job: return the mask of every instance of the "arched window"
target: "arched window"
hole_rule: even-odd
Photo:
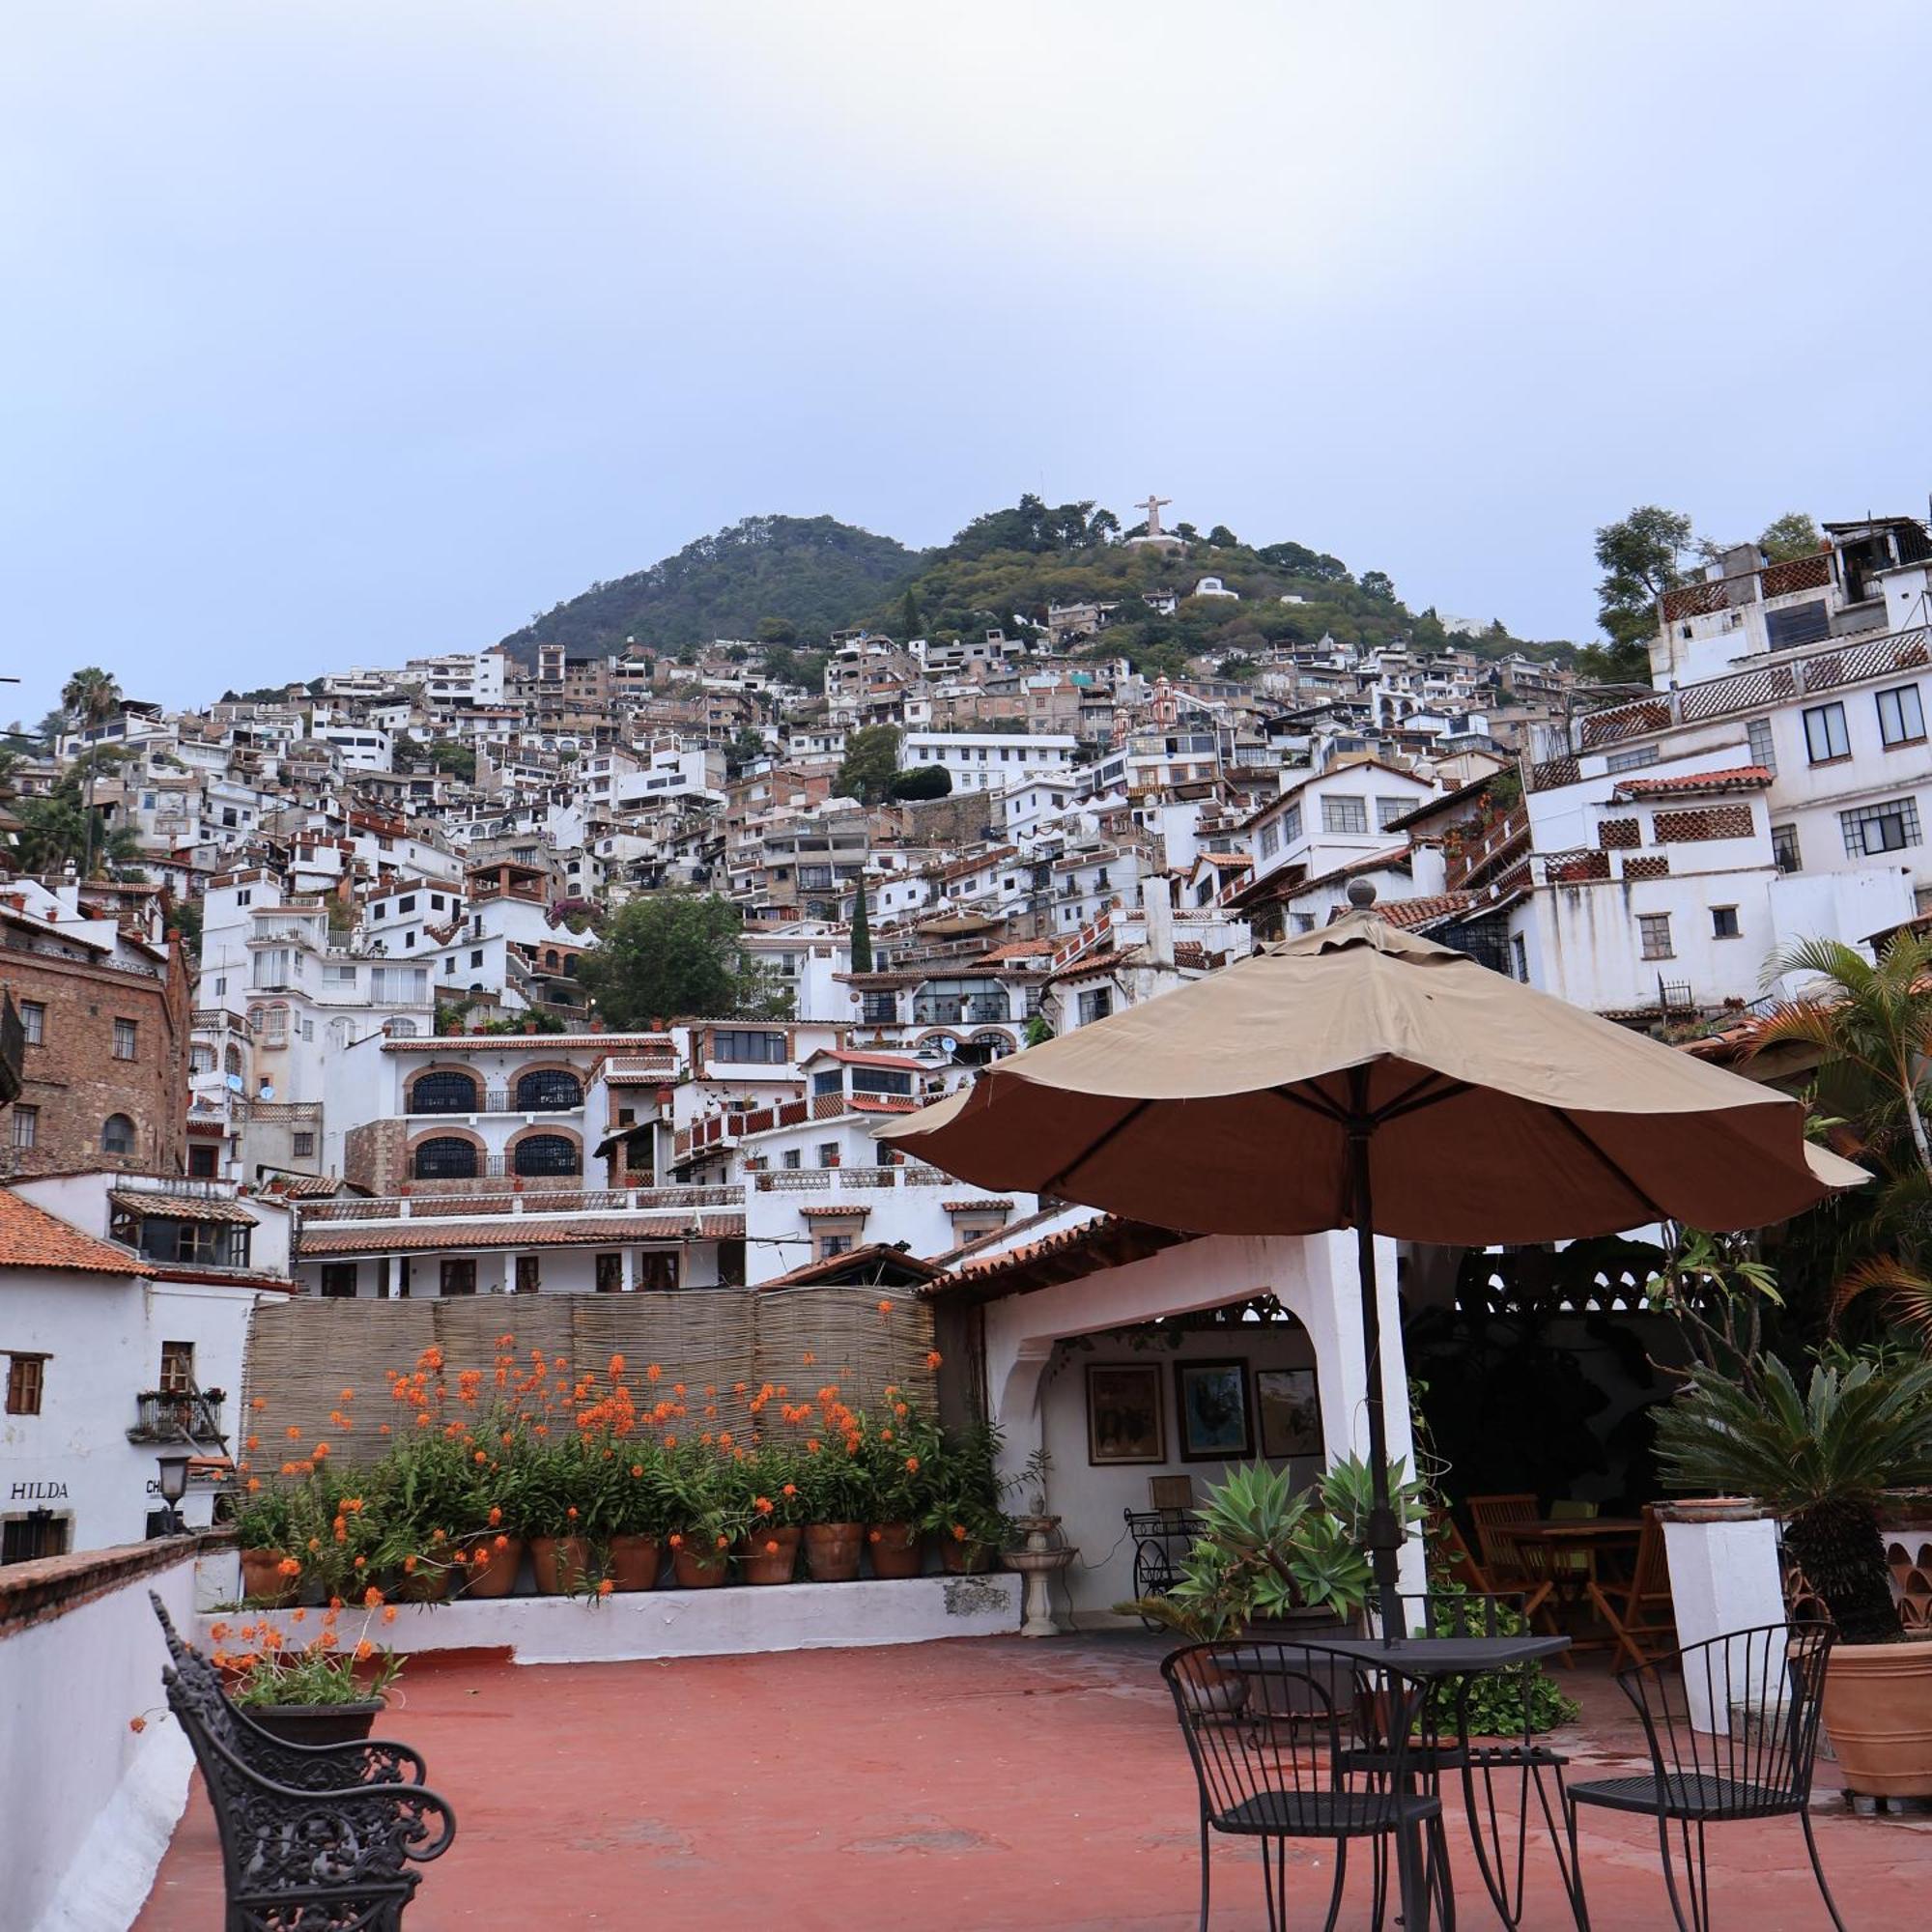
[[[513,1151],[513,1172],[518,1177],[554,1176],[573,1176],[581,1173],[580,1149],[574,1141],[562,1135],[539,1134],[529,1136],[518,1142]]]
[[[411,1018],[397,1017],[384,1022],[384,1031],[390,1037],[412,1037],[417,1036],[419,1030],[416,1023]]]
[[[516,1090],[516,1107],[518,1111],[564,1111],[581,1107],[582,1103],[582,1084],[576,1074],[567,1069],[553,1068],[528,1071],[519,1079]]]
[[[223,1062],[224,1072],[239,1076],[242,1071],[242,1058],[239,1045],[231,1044],[225,1050]]]
[[[476,1149],[470,1142],[452,1136],[442,1136],[424,1141],[414,1150],[413,1174],[417,1179],[474,1179],[477,1172],[478,1157]]]
[[[345,1017],[337,1017],[329,1022],[327,1032],[327,1045],[332,1052],[340,1052],[346,1050],[352,1042],[353,1023]]]
[[[416,1114],[469,1114],[479,1111],[478,1086],[474,1076],[460,1070],[437,1070],[420,1075],[411,1091],[410,1112]]]
[[[131,1118],[118,1113],[108,1117],[103,1125],[101,1136],[101,1147],[104,1153],[120,1157],[130,1157],[136,1152],[136,1129]]]

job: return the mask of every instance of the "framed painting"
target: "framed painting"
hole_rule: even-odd
[[[1324,1452],[1321,1414],[1316,1373],[1313,1367],[1282,1370],[1256,1370],[1255,1382],[1262,1456],[1271,1461],[1296,1457],[1319,1457]]]
[[[1181,1459],[1188,1461],[1239,1461],[1253,1456],[1253,1435],[1248,1399],[1248,1370],[1245,1362],[1237,1360],[1182,1360],[1175,1363]]]
[[[1088,1365],[1086,1371],[1090,1465],[1159,1463],[1167,1460],[1159,1371],[1156,1365]]]

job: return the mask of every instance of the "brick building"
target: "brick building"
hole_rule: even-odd
[[[185,1167],[190,1016],[189,979],[178,945],[148,944],[104,920],[49,921],[0,901],[0,987],[12,996],[23,1030],[21,1087],[16,1101],[0,1111],[0,1172],[20,1178],[111,1166],[151,1174],[181,1174]]]

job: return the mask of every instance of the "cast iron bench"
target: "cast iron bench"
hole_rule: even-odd
[[[180,1638],[159,1601],[151,1597],[175,1662],[162,1672],[167,1700],[196,1756],[221,1837],[227,1902],[226,1932],[264,1932],[264,1928],[299,1926],[302,1932],[395,1932],[422,1875],[409,1866],[441,1856],[455,1837],[455,1815],[447,1802],[422,1785],[423,1760],[407,1747],[376,1741],[311,1747],[289,1744],[262,1730],[229,1701],[213,1667]]]

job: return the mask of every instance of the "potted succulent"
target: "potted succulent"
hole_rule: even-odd
[[[1694,1367],[1683,1394],[1658,1416],[1658,1450],[1665,1480],[1676,1489],[1754,1494],[1782,1520],[1784,1545],[1835,1625],[1838,1638],[1827,1666],[1822,1716],[1849,1788],[1865,1796],[1932,1796],[1932,1639],[1907,1640],[1893,1595],[1878,1512],[1887,1492],[1932,1481],[1932,1361],[1907,1363],[1836,1353],[1815,1362],[1804,1389],[1776,1357],[1750,1362],[1739,1377]]]

